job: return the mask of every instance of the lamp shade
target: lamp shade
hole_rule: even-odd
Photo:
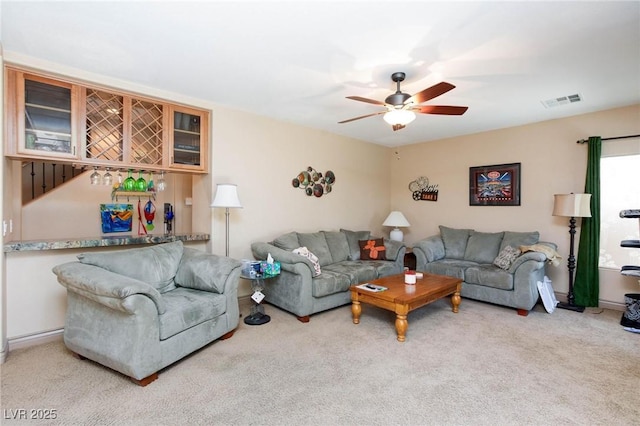
[[[398,109],[394,109],[384,114],[383,118],[388,124],[393,125],[405,125],[415,120],[416,116],[414,112],[408,110]]]
[[[553,216],[574,217],[591,217],[590,204],[591,198],[591,194],[554,194],[554,203]]]
[[[242,208],[242,205],[240,203],[237,192],[237,186],[234,184],[218,184],[217,187],[215,197],[210,207],[237,208]]]
[[[409,227],[410,225],[408,221],[400,211],[392,211],[383,223],[383,226],[398,227]]]

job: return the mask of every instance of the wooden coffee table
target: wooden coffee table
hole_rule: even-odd
[[[457,278],[447,276],[424,273],[423,278],[417,280],[416,285],[407,285],[404,281],[404,274],[394,275],[370,281],[370,284],[387,287],[386,291],[376,292],[360,288],[355,285],[350,287],[351,294],[353,323],[358,325],[362,309],[362,302],[395,312],[396,316],[395,324],[398,341],[404,342],[408,324],[407,317],[408,313],[441,298],[451,295],[452,311],[457,314],[461,299],[460,295],[462,280]]]

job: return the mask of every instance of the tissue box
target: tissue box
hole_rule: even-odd
[[[272,276],[279,275],[281,270],[281,265],[279,261],[275,261],[272,263],[267,263],[266,261],[262,261],[260,265],[260,269],[262,274],[265,276]]]

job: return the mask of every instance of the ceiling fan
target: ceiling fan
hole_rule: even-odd
[[[384,120],[391,125],[394,131],[402,129],[409,123],[415,119],[415,112],[426,114],[453,115],[463,115],[469,107],[463,106],[418,105],[421,103],[437,97],[455,88],[455,86],[446,82],[441,82],[412,95],[401,92],[400,87],[400,83],[404,80],[406,76],[404,72],[396,72],[391,75],[392,81],[396,82],[397,86],[396,92],[388,96],[384,102],[357,96],[347,96],[348,99],[384,106],[388,109],[387,110],[373,113],[349,119],[339,122],[339,124],[346,123],[368,117],[384,114]]]

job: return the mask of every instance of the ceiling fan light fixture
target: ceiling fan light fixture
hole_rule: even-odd
[[[414,112],[412,111],[400,109],[394,109],[384,114],[384,119],[388,124],[393,125],[406,125],[410,123],[415,120],[416,116]]]

